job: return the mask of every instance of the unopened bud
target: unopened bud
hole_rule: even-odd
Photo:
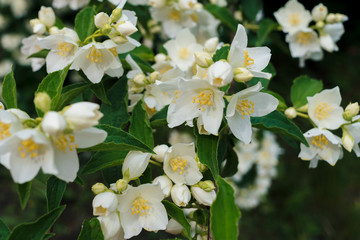
[[[40,111],[44,112],[44,113],[49,111],[50,109],[51,103],[51,99],[49,95],[45,92],[40,92],[38,93],[37,93],[34,99],[34,103],[36,108],[42,110]]]
[[[120,179],[116,181],[116,188],[118,192],[122,192],[126,190],[128,186],[128,181],[127,181],[124,179]]]
[[[203,164],[200,162],[198,157],[195,158],[195,159],[197,163],[198,167],[201,173],[202,172],[206,172],[204,171],[208,170],[207,166]]]
[[[49,28],[49,33],[50,35],[59,34],[60,31],[58,27],[54,26],[53,26]]]
[[[346,15],[338,13],[337,14],[336,12],[335,17],[336,22],[343,22],[348,20],[348,17]]]
[[[141,86],[145,85],[146,79],[146,78],[145,74],[142,73],[138,73],[138,75],[137,73],[133,79],[133,82],[138,85]]]
[[[121,18],[122,14],[122,9],[120,8],[115,8],[112,12],[112,13],[110,17],[111,24],[112,23],[117,21]]]
[[[159,145],[158,145],[152,150],[157,154],[153,154],[152,157],[153,158],[157,161],[159,162],[163,162],[164,161],[164,157],[165,153],[169,148],[167,145],[163,144]]]
[[[30,25],[32,28],[33,33],[38,34],[44,34],[46,30],[46,26],[38,19],[34,19],[30,20]]]
[[[55,14],[52,8],[51,7],[47,7],[41,6],[41,8],[38,14],[39,19],[45,26],[50,27],[54,25],[56,20]]]
[[[96,15],[95,14],[94,20],[95,26],[98,28],[103,28],[104,25],[109,23],[109,21],[110,17],[104,12],[101,12]]]
[[[214,183],[210,180],[205,180],[207,181],[201,181],[194,185],[192,185],[200,188],[207,192],[209,192],[215,189],[215,187]]]
[[[326,17],[328,13],[328,10],[326,6],[321,3],[317,5],[313,8],[313,9],[311,13],[312,13],[312,18],[313,16],[314,21],[317,21],[316,22],[325,20]]]
[[[216,192],[213,190],[209,191],[205,191],[205,190],[201,188],[196,186],[192,186],[191,188],[191,192],[194,198],[201,204],[207,206],[211,206],[216,197]]]
[[[166,55],[162,53],[159,53],[155,55],[155,62],[158,63],[165,61],[167,57]]]
[[[218,37],[214,37],[209,39],[205,42],[204,46],[204,50],[210,53],[216,52],[214,51],[216,50],[219,43],[219,41]]]
[[[316,22],[316,27],[321,29],[321,27],[322,29],[325,25],[324,21],[320,21]]]
[[[353,117],[357,115],[358,113],[359,115],[359,106],[358,102],[354,102],[356,103],[350,103],[345,109],[343,114],[343,118],[348,121],[351,121]]]
[[[240,82],[246,82],[252,79],[255,76],[246,68],[240,67],[235,69],[234,70],[234,77],[235,81]]]
[[[284,113],[285,113],[285,116],[290,119],[293,119],[297,117],[297,113],[294,107],[290,107],[286,109]]]
[[[326,20],[327,23],[335,23],[336,21],[336,15],[332,13],[331,13],[327,15]]]
[[[108,188],[102,183],[97,183],[93,185],[91,189],[93,193],[97,195],[98,194],[99,194],[108,190]]]
[[[355,143],[354,144],[354,139],[349,132],[346,127],[343,127],[342,130],[343,130],[342,141],[343,146],[347,151],[351,152],[353,148]]]
[[[197,64],[201,67],[206,68],[210,66],[213,62],[212,58],[210,54],[206,52],[194,52],[195,58],[196,65]]]
[[[120,45],[121,44],[127,43],[128,41],[128,39],[126,37],[122,36],[118,36],[111,38],[113,42]]]
[[[152,72],[149,76],[149,79],[150,83],[155,83],[156,80],[160,80],[161,76],[161,73],[157,71]]]
[[[129,21],[126,21],[122,23],[117,25],[116,28],[119,33],[124,36],[128,36],[134,33],[139,30]]]

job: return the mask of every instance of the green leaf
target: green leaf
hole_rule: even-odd
[[[43,49],[39,51],[35,53],[34,53],[27,57],[28,59],[31,58],[46,58],[48,54],[51,51],[48,49]]]
[[[234,147],[229,138],[229,135],[224,135],[227,136],[226,139],[220,141],[223,142],[227,142],[226,147],[225,163],[221,171],[221,176],[224,177],[228,177],[232,176],[237,172],[238,168],[238,159],[237,155],[233,149],[233,147]],[[219,152],[221,148],[219,145]]]
[[[263,5],[262,0],[242,0],[241,3],[242,3],[243,11],[242,11],[246,17],[249,21],[255,21],[256,17],[256,16],[258,13],[263,7]]]
[[[307,97],[310,97],[317,93],[321,91],[323,87],[323,83],[321,81],[314,79],[310,78],[307,76],[301,76],[294,79],[293,84],[291,88],[291,100],[295,108],[298,108],[302,106],[307,104]]]
[[[223,45],[220,49],[216,50],[215,54],[213,56],[213,61],[215,62],[223,59],[226,60],[227,60],[230,48],[229,44],[224,46]]]
[[[9,229],[4,222],[0,219],[0,240],[7,240],[8,237],[10,233],[10,230]]]
[[[163,200],[162,202],[166,209],[168,215],[175,220],[181,225],[183,226],[187,233],[188,238],[191,239],[191,228],[190,224],[188,220],[185,216],[184,211],[173,203],[166,200]]]
[[[237,28],[238,22],[234,17],[227,7],[221,7],[217,5],[211,4],[206,4],[204,7],[205,9],[211,13],[214,17],[218,19],[223,23],[229,27],[229,28],[235,32],[236,32]]]
[[[2,88],[2,97],[4,101],[7,108],[17,108],[17,101],[16,84],[13,71],[12,69],[4,78]]]
[[[122,178],[122,166],[118,166],[120,165],[116,166],[115,166],[103,169],[104,170],[101,170],[105,185],[109,185],[116,182],[117,180]]]
[[[45,235],[42,240],[48,240],[53,238],[56,234],[57,233],[48,233],[50,234],[45,234]]]
[[[152,128],[156,128],[161,127],[167,125],[167,116],[168,106],[166,106],[163,108],[158,112],[155,115],[154,114],[150,120],[151,126]]]
[[[55,108],[55,110],[59,111],[65,107],[66,105],[70,103],[84,91],[93,85],[89,83],[75,83],[66,86],[62,89],[62,93],[57,104]]]
[[[64,211],[65,207],[66,206],[61,206],[57,208],[40,217],[39,219],[34,222],[21,224],[21,225],[16,226],[11,233],[8,239],[9,240],[17,240],[24,239],[39,240],[43,239],[48,232],[50,228],[60,216],[63,211]]]
[[[153,153],[152,149],[151,149],[146,145],[142,142],[130,134],[118,128],[113,127],[113,126],[101,124],[95,127],[107,131],[108,135],[104,142],[95,146],[89,148],[83,149],[78,149],[78,152],[85,151],[125,151],[136,150],[140,151]]]
[[[146,144],[148,146],[151,148],[154,148],[154,143],[153,132],[151,127],[150,124],[143,100],[139,100],[133,109],[130,121],[129,133]]]
[[[65,68],[61,70],[54,72],[51,73],[46,76],[39,85],[37,90],[35,94],[42,92],[46,92],[49,96],[51,100],[51,110],[55,110],[61,95],[63,84],[68,72],[70,65]],[[36,109],[40,117],[44,114],[42,112],[40,109]]]
[[[90,6],[83,9],[76,15],[75,20],[75,30],[79,37],[81,41],[83,41],[94,32],[95,28],[94,19],[94,17],[96,14],[95,8],[92,6]]]
[[[257,46],[260,46],[265,42],[268,35],[277,28],[278,24],[271,19],[266,18],[266,19],[261,20],[261,21],[259,24],[259,28],[257,32],[257,35],[258,39],[256,43]]]
[[[232,186],[219,176],[216,180],[216,182],[218,189],[217,196],[212,205],[210,209],[211,215],[210,222],[211,220],[211,231],[213,235],[214,240],[224,240],[222,239],[230,240],[234,240],[238,239],[238,224],[241,214],[235,202],[234,190]]]
[[[61,201],[64,193],[66,189],[66,182],[63,181],[54,176],[51,176],[48,180],[46,185],[46,189],[47,207],[48,211],[50,211],[60,206]]]
[[[276,110],[263,117],[251,117],[251,122],[253,127],[262,129],[267,130],[278,133],[288,136],[308,146],[308,144],[300,129],[290,120],[282,113]]]
[[[97,84],[94,84],[90,87],[91,91],[95,94],[97,98],[101,100],[103,102],[109,105],[111,105],[111,103],[106,94],[106,92],[104,86],[102,82],[101,82]]]
[[[30,196],[31,191],[32,181],[21,184],[17,184],[17,191],[19,198],[21,207],[23,210],[26,206]]]
[[[141,46],[137,47],[130,52],[131,55],[134,55],[140,58],[141,59],[148,61],[154,61],[154,54],[152,50],[144,45],[139,45]]]
[[[133,59],[138,65],[142,70],[145,73],[150,73],[154,71],[154,70],[151,65],[147,62],[145,61],[141,58],[136,55],[132,54],[130,54]]]
[[[107,92],[107,96],[111,104],[101,103],[100,111],[105,115],[100,119],[100,123],[104,124],[108,124],[117,127],[122,128],[129,120],[130,116],[127,109],[128,105],[128,101],[127,94],[128,94],[127,87],[127,81],[126,77],[125,77],[118,80]]]
[[[96,152],[91,158],[85,165],[81,173],[84,174],[90,174],[109,167],[114,166],[121,165],[126,156],[128,152],[129,151],[110,151],[104,152],[100,151],[102,152]]]
[[[104,238],[103,234],[101,230],[101,226],[99,220],[96,218],[92,218],[90,221],[86,220],[83,221],[82,228],[78,238],[78,240],[103,240]]]
[[[194,133],[196,137],[196,140],[197,154],[200,162],[208,167],[215,179],[218,176],[219,172],[218,162],[217,157],[217,151],[219,142],[219,138],[218,136],[210,135],[202,135],[198,133],[198,128],[194,126]]]

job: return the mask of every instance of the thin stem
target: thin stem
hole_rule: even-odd
[[[164,166],[162,164],[156,161],[150,159],[149,162],[149,163],[153,164],[162,168]]]
[[[309,116],[307,114],[301,113],[297,111],[296,113],[298,114],[296,115],[304,118],[309,119]]]

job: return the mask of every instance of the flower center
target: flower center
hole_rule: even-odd
[[[249,66],[254,64],[254,59],[253,59],[250,57],[249,56],[248,52],[246,49],[244,52],[244,67],[247,68]]]
[[[174,9],[174,10],[171,11],[169,15],[169,18],[175,21],[176,22],[180,21],[181,16],[180,12]]]
[[[199,18],[197,14],[194,13],[190,15],[190,17],[192,20],[192,21],[197,23],[199,20]]]
[[[132,204],[133,207],[131,208],[132,214],[133,215],[141,214],[140,215],[142,216],[147,215],[148,212],[150,208],[150,205],[147,204],[147,200],[141,197],[139,197],[135,199]]]
[[[248,100],[249,99],[241,99],[243,100],[238,99],[236,106],[236,108],[240,114],[241,114],[243,119],[245,119],[245,115],[250,116],[254,111],[255,107],[253,102]]]
[[[170,160],[170,166],[174,172],[180,172],[178,173],[183,174],[185,170],[185,168],[188,164],[186,159],[184,159],[179,156],[176,158],[174,158]]]
[[[300,14],[298,13],[292,13],[291,15],[290,13],[289,20],[290,25],[295,26],[299,24],[301,19],[300,18]]]
[[[40,145],[34,142],[35,141],[31,138],[30,138],[26,140],[21,140],[21,146],[18,147],[18,151],[20,152],[20,156],[23,158],[25,158],[29,156],[32,158],[37,157],[40,149]]]
[[[89,54],[85,57],[91,62],[92,65],[95,61],[95,63],[101,63],[102,61],[102,57],[103,55],[101,51],[95,48],[95,46],[91,46]]]
[[[299,44],[306,45],[310,43],[310,41],[312,34],[309,32],[300,32],[297,36],[297,41]]]
[[[322,102],[324,103],[319,103],[315,108],[315,117],[320,120],[325,119],[327,119],[329,117],[329,113],[333,110],[333,107],[332,107],[326,103]]]
[[[311,140],[311,144],[315,145],[315,146],[320,148],[321,150],[323,147],[323,145],[328,145],[328,140],[322,133],[321,135],[315,136],[314,135],[312,142]]]
[[[10,131],[11,123],[9,123],[7,124],[0,121],[0,140],[2,140],[6,138],[11,136],[11,135]]]
[[[73,135],[67,135],[63,134],[58,137],[57,137],[55,141],[54,141],[58,149],[59,150],[63,152],[65,155],[67,148],[71,151],[72,151],[79,146],[76,144],[74,144],[75,139]]]
[[[194,95],[193,99],[193,103],[194,103],[198,104],[198,108],[202,110],[200,111],[205,111],[205,108],[202,106],[212,106],[213,104],[212,99],[211,101],[212,95],[212,93],[210,92],[204,93],[204,91],[200,91],[200,93],[195,97]]]
[[[95,214],[101,216],[102,216],[106,215],[107,211],[107,209],[102,207],[103,206],[99,206],[95,208]]]
[[[223,79],[219,77],[218,77],[213,80],[213,84],[217,86],[221,86],[223,81]]]
[[[109,50],[114,56],[115,57],[119,56],[118,55],[118,53],[116,47],[111,47],[113,48],[109,48]]]
[[[57,51],[57,55],[59,55],[63,57],[64,57],[68,56],[70,51],[72,51],[73,47],[73,45],[69,43],[64,42],[60,42],[59,44],[58,42],[58,45],[56,49]]]
[[[187,59],[190,55],[191,54],[186,47],[183,48],[178,51],[178,53],[181,59]]]

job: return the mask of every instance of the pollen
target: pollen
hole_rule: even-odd
[[[57,55],[59,55],[63,57],[65,57],[69,55],[69,52],[73,50],[73,45],[69,43],[64,42],[60,42],[59,44],[58,42],[58,45],[56,49],[57,51]]]
[[[329,116],[329,114],[333,109],[334,108],[326,103],[322,102],[323,103],[319,103],[315,108],[315,117],[320,120],[325,119],[327,119]]]
[[[109,50],[114,56],[115,57],[119,56],[118,55],[118,53],[116,47],[111,47],[113,48],[109,48]]]
[[[199,20],[199,18],[197,14],[194,13],[190,15],[190,17],[192,21],[197,23]]]
[[[249,56],[248,52],[246,49],[244,52],[244,67],[247,68],[249,66],[254,64],[254,59],[253,59],[250,57]]]
[[[147,215],[148,212],[150,208],[150,205],[147,204],[147,200],[141,197],[138,197],[133,201],[131,211],[132,211],[132,215],[135,215],[140,214],[142,216]]]
[[[2,140],[11,136],[11,135],[10,131],[11,123],[4,123],[0,121],[0,140]]]
[[[289,15],[289,20],[288,18],[290,25],[295,26],[299,24],[301,19],[300,18],[300,14],[298,13],[293,13]]]
[[[171,11],[169,15],[169,18],[175,21],[176,22],[180,21],[181,16],[180,12],[174,9],[174,10]]]
[[[306,45],[310,43],[310,38],[311,40],[312,34],[309,32],[300,32],[297,36],[297,41],[299,44]]]
[[[178,172],[179,174],[183,174],[187,165],[188,165],[187,160],[182,158],[181,156],[176,157],[178,158],[174,158],[170,160],[170,166],[174,172]]]
[[[214,102],[213,104],[212,98],[212,94],[211,92],[207,92],[207,93],[203,91],[200,91],[198,95],[193,97],[193,104],[198,104],[198,108],[202,111],[203,111],[204,113],[205,109],[204,107],[209,106],[213,106]]]
[[[75,139],[73,135],[67,134],[68,135],[63,134],[56,138],[56,139],[54,142],[58,149],[59,150],[63,152],[65,154],[68,148],[70,151],[74,151],[74,149],[78,147],[77,144],[74,144]]]
[[[238,99],[237,103],[236,108],[240,114],[241,114],[243,119],[245,119],[245,116],[250,116],[254,111],[255,107],[253,102],[248,100],[249,99]]]
[[[221,86],[223,81],[223,79],[219,77],[218,77],[214,79],[213,82],[216,86]]]
[[[321,135],[315,136],[314,135],[312,142],[311,140],[311,144],[312,144],[317,147],[321,149],[323,149],[324,144],[325,145],[328,145],[328,140],[322,133]]]
[[[184,48],[183,48],[179,50],[178,49],[178,53],[181,59],[185,59],[189,58],[190,54],[191,54],[185,46]]]
[[[92,65],[95,61],[95,63],[101,63],[102,61],[102,57],[103,55],[101,51],[95,48],[95,46],[91,46],[89,54],[85,57],[91,62]]]
[[[34,142],[34,141],[30,136],[30,138],[25,140],[21,140],[21,144],[18,148],[19,153],[22,158],[25,158],[29,156],[32,158],[37,157],[39,153],[40,147],[40,145]]]

